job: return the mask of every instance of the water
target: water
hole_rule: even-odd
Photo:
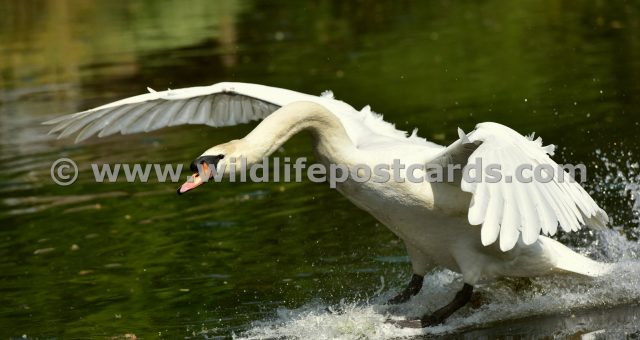
[[[379,338],[401,336],[609,336],[638,336],[640,278],[638,145],[640,94],[639,5],[620,1],[602,3],[549,1],[455,3],[446,1],[425,3],[329,2],[194,1],[188,6],[178,1],[105,2],[63,1],[0,1],[0,336],[46,338],[99,337],[222,337]],[[497,121],[560,146],[556,160],[586,164],[589,172],[587,188],[613,219],[610,232],[594,234],[587,231],[558,237],[582,253],[617,264],[614,274],[597,280],[562,277],[537,278],[526,281],[507,279],[480,286],[472,304],[456,313],[445,325],[424,330],[400,330],[382,322],[386,319],[419,315],[446,302],[461,285],[458,274],[438,270],[426,279],[422,293],[405,305],[391,307],[380,305],[407,282],[411,270],[402,245],[386,228],[320,183],[252,184],[221,183],[177,198],[174,183],[94,183],[88,165],[95,162],[188,163],[208,147],[246,134],[254,125],[217,129],[194,126],[172,128],[148,134],[93,139],[77,145],[70,140],[54,140],[39,123],[60,114],[74,112],[145,91],[146,85],[158,89],[209,84],[224,80],[257,82],[317,94],[327,89],[358,108],[368,104],[402,129],[418,128],[422,136],[445,145],[455,139],[458,126],[469,132],[480,121]],[[74,185],[60,188],[50,180],[48,167],[61,155],[76,160],[82,174]],[[294,157],[310,154],[309,136],[301,135],[285,145],[282,155]]]

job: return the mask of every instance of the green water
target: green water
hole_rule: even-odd
[[[375,297],[384,278],[386,291],[400,287],[409,277],[410,267],[401,243],[382,225],[321,183],[225,183],[208,185],[182,197],[175,196],[176,183],[94,183],[90,163],[170,163],[187,165],[208,147],[245,135],[255,124],[222,129],[194,126],[171,128],[148,134],[117,136],[74,144],[72,139],[55,140],[40,123],[61,114],[75,112],[146,91],[147,85],[158,90],[233,81],[255,82],[315,94],[327,89],[358,109],[367,104],[403,129],[419,128],[420,135],[444,145],[457,138],[456,127],[469,131],[480,121],[497,121],[524,133],[537,132],[546,142],[561,145],[557,161],[585,163],[590,173],[588,187],[629,239],[636,239],[637,215],[627,185],[636,183],[640,125],[640,3],[618,1],[507,1],[455,2],[231,1],[17,1],[0,0],[0,331],[1,337],[68,338],[137,336],[174,338],[241,335],[258,321],[272,320],[280,308],[293,309],[315,302],[330,306],[344,298],[357,304]],[[53,160],[64,156],[75,160],[81,169],[77,183],[66,187],[54,185],[48,173]],[[285,145],[283,155],[294,157],[311,154],[307,135],[299,135]],[[486,334],[511,334],[505,322]],[[584,245],[582,237],[564,237],[569,244]],[[603,157],[620,166],[604,169]],[[551,325],[549,335],[563,325]]]

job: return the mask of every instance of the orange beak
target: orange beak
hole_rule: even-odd
[[[177,191],[178,195],[181,195],[199,186],[207,181],[211,173],[207,163],[202,163],[202,169],[201,167],[202,177],[200,172],[196,172],[191,176],[188,179]],[[204,176],[207,176],[207,180],[203,180],[203,175]]]

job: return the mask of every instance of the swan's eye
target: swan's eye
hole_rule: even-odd
[[[207,163],[210,169],[211,168],[216,168],[217,164],[220,160],[224,158],[224,155],[214,155],[212,156],[203,156],[199,157],[191,163],[190,168],[191,172],[197,173],[198,171],[198,165],[202,165],[203,163]]]

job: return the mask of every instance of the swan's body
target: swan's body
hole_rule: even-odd
[[[265,118],[246,138],[209,148],[198,160],[212,159],[218,168],[231,157],[247,157],[249,165],[269,155],[300,130],[310,130],[314,138],[314,150],[319,161],[326,165],[343,164],[349,167],[364,163],[372,168],[379,164],[391,164],[397,159],[403,164],[465,164],[468,160],[477,158],[503,165],[503,174],[512,174],[517,164],[556,164],[546,155],[554,150],[497,123],[481,123],[468,136],[461,132],[459,140],[446,148],[398,130],[365,107],[360,112],[329,95],[317,97],[287,90],[251,84],[235,83],[222,83],[211,86],[149,93],[72,115],[64,116],[49,122],[56,125],[52,131],[63,137],[78,132],[78,140],[83,140],[97,133],[101,136],[117,133],[130,133],[154,130],[162,127],[189,123],[225,126]],[[607,216],[577,183],[509,183],[472,183],[458,179],[456,183],[402,182],[391,180],[384,183],[347,181],[337,184],[337,189],[352,202],[375,217],[405,242],[415,274],[421,277],[437,265],[462,273],[465,284],[470,287],[481,279],[505,276],[538,276],[556,272],[569,272],[593,276],[605,273],[608,266],[579,255],[560,243],[540,234],[555,234],[558,225],[567,231],[577,230],[582,224],[601,229],[607,222]],[[436,312],[438,321],[451,314],[472,291],[466,290],[457,296],[458,302]],[[196,187],[199,183],[187,185],[185,191]],[[423,319],[423,325],[434,323],[428,320]]]

